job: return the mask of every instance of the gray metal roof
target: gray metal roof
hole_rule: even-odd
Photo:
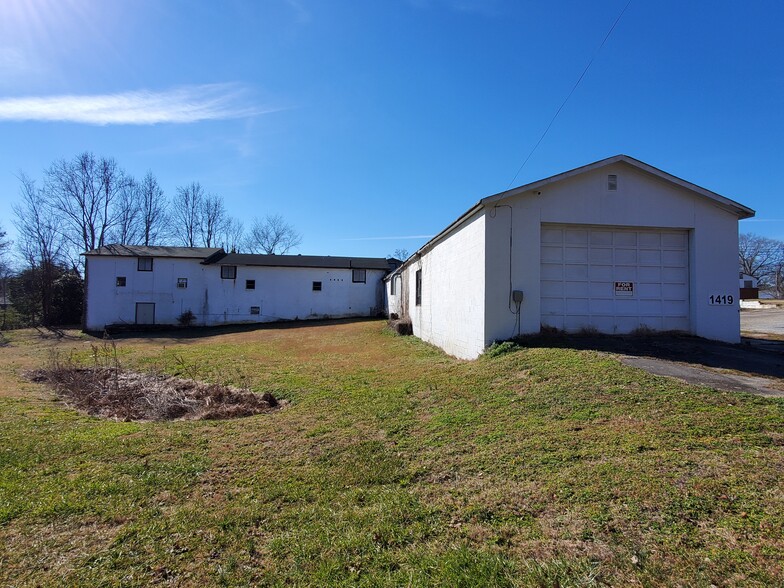
[[[216,256],[207,262],[212,264],[281,267],[292,267],[362,269],[370,269],[389,270],[395,267],[386,258],[371,258],[295,255],[274,255],[230,253],[223,256]]]
[[[115,256],[138,257],[160,257],[204,259],[223,251],[221,248],[187,247],[153,246],[138,246],[114,244],[109,244],[85,253],[86,256]]]

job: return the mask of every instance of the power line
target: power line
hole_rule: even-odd
[[[558,116],[585,76],[597,56],[614,30],[633,0],[629,0],[614,22],[599,46],[594,52],[585,68],[558,109],[557,110],[544,131],[528,155],[520,166],[506,189],[509,190],[522,170],[545,137]]]

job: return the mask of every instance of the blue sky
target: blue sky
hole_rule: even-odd
[[[87,151],[115,158],[131,175],[153,170],[167,194],[191,180],[224,197],[229,212],[247,222],[254,216],[281,214],[304,235],[298,253],[380,256],[402,247],[412,252],[482,197],[505,190],[628,0],[534,2],[490,0],[275,0],[206,2],[194,0],[2,0],[0,16],[0,222],[13,236],[11,204],[17,197],[19,171],[38,178],[51,162]],[[628,154],[756,209],[758,219],[741,223],[741,230],[784,239],[784,5],[777,1],[632,2],[542,143],[513,183],[519,185],[619,153]]]

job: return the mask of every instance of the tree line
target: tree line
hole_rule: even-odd
[[[739,256],[740,272],[747,275],[752,276],[758,280],[759,290],[766,292],[775,298],[784,298],[784,241],[748,233],[739,235]]]
[[[285,254],[301,244],[301,235],[282,217],[276,214],[253,219],[247,230],[241,221],[230,215],[221,196],[207,191],[197,180],[179,187],[168,197],[150,170],[140,180],[122,169],[114,159],[85,152],[72,158],[54,161],[37,180],[21,172],[19,200],[13,205],[13,223],[17,231],[17,241],[12,244],[0,226],[0,298],[12,300],[15,314],[20,323],[49,325],[80,322],[84,260],[80,254],[111,244],[152,246],[158,245],[221,248],[230,252]],[[8,324],[8,307],[3,303],[2,326]]]

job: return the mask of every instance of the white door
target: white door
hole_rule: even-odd
[[[607,333],[627,333],[639,328],[689,331],[689,296],[688,231],[677,230],[595,227],[543,224],[541,230],[541,324],[573,332],[585,328]]]
[[[155,303],[136,303],[136,324],[155,324]]]

